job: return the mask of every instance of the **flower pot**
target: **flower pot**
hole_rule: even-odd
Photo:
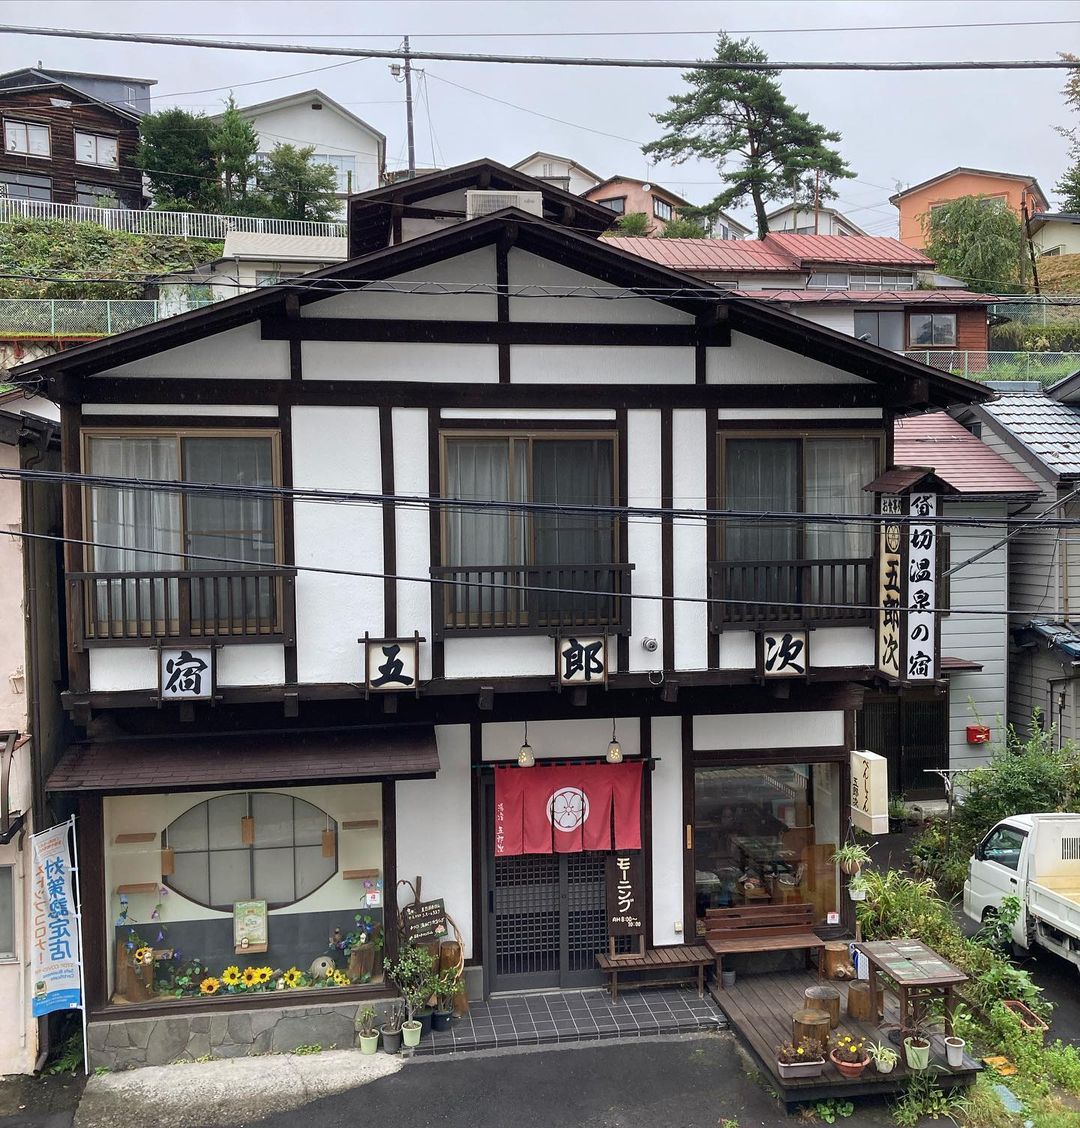
[[[384,1052],[388,1054],[397,1054],[400,1050],[402,1042],[402,1033],[401,1029],[391,1031],[384,1026],[381,1031],[383,1047]]]
[[[402,1035],[404,1046],[410,1048],[414,1048],[419,1045],[423,1031],[422,1023],[419,1020],[415,1019],[406,1021],[402,1027]]]
[[[906,817],[899,817],[895,818],[890,816],[888,819],[888,834],[895,834],[902,833],[905,827]]]
[[[903,1042],[906,1063],[912,1070],[925,1070],[929,1066],[930,1043],[927,1039],[908,1037]]]
[[[377,1031],[369,1036],[362,1033],[359,1036],[359,1042],[362,1054],[369,1055],[374,1055],[377,1051],[379,1040],[379,1034]]]
[[[963,1056],[965,1045],[965,1040],[961,1038],[949,1036],[944,1039],[946,1050],[947,1061],[950,1068],[955,1069],[961,1068],[963,1064]]]
[[[886,1062],[876,1059],[875,1060],[875,1067],[877,1072],[881,1074],[888,1074],[892,1072],[896,1064],[896,1059]]]
[[[826,1065],[824,1057],[819,1059],[789,1063],[777,1062],[779,1075],[783,1079],[814,1078],[820,1077]]]
[[[442,1011],[436,1010],[432,1012],[431,1021],[431,1027],[433,1031],[447,1031],[451,1029],[453,1014],[453,1010]]]
[[[850,1079],[859,1078],[869,1063],[869,1056],[859,1062],[849,1062],[838,1059],[834,1051],[830,1053],[830,1059],[837,1070],[843,1077]]]
[[[861,868],[861,863],[852,861],[845,861],[840,863],[840,868],[843,873],[848,876],[853,876],[859,873]]]
[[[867,890],[849,887],[848,891],[850,899],[857,902],[865,901],[867,898]]]
[[[736,972],[733,970],[723,970],[721,973],[722,988],[729,988],[734,986],[736,981]]]

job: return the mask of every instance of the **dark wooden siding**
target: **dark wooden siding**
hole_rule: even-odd
[[[127,207],[144,207],[141,172],[132,163],[139,140],[137,121],[81,99],[82,95],[63,87],[0,91],[0,117],[13,120],[47,125],[50,130],[51,158],[35,157],[20,153],[0,152],[0,171],[51,177],[53,203],[76,204],[76,182],[112,189]],[[118,168],[78,163],[75,159],[75,130],[118,137]],[[54,101],[71,103],[67,105],[55,105]]]

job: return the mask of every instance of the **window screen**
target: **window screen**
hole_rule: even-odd
[[[15,956],[15,913],[14,890],[14,870],[11,865],[0,866],[0,958]]]

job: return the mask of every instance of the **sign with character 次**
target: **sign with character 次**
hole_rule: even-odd
[[[783,678],[805,678],[809,670],[809,632],[804,629],[787,629],[759,632],[757,636],[757,661],[758,675],[764,679]]]

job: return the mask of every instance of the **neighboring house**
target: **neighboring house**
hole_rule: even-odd
[[[1053,256],[1080,253],[1080,214],[1066,213],[1037,212],[1030,217],[1028,230],[1037,252],[1040,256]]]
[[[801,235],[862,236],[867,236],[867,232],[860,228],[835,209],[822,206],[815,208],[811,205],[797,205],[793,203],[786,205],[767,214],[769,231],[779,233],[784,232]]]
[[[382,183],[386,164],[386,136],[317,88],[254,105],[239,107],[240,113],[254,125],[259,137],[259,156],[266,158],[277,144],[290,144],[297,148],[314,147],[312,161],[333,167],[336,175],[336,193],[343,202],[349,195],[377,187]]]
[[[1049,210],[1048,200],[1033,176],[962,167],[958,167],[898,192],[889,198],[899,211],[899,239],[907,246],[918,249],[925,245],[923,218],[937,207],[964,196],[981,196],[1001,202],[1022,221],[1025,207],[1028,216]]]
[[[50,82],[0,89],[0,116],[3,122],[3,151],[0,155],[0,194],[8,198],[99,207],[138,209],[145,206],[142,188],[142,173],[132,162],[139,143],[138,112],[106,104],[63,83]]]
[[[603,178],[571,159],[539,151],[512,166],[515,170],[563,189],[574,194],[582,195],[600,183]]]
[[[61,759],[41,765],[56,804],[78,803],[91,1068],[257,1051],[286,1043],[351,1039],[358,1006],[385,992],[380,965],[328,950],[337,985],[247,998],[150,994],[176,948],[216,974],[227,966],[305,969],[360,912],[395,950],[400,879],[421,879],[424,900],[442,900],[462,944],[470,993],[597,984],[596,954],[609,949],[605,864],[612,849],[641,849],[638,908],[644,944],[671,947],[696,939],[707,907],[751,900],[736,880],[750,873],[777,903],[796,890],[826,938],[853,926],[853,907],[831,855],[849,833],[854,716],[877,665],[875,639],[893,628],[878,614],[873,486],[888,488],[892,423],[896,416],[985,401],[988,390],[642,259],[599,237],[605,209],[489,161],[481,161],[353,198],[349,207],[359,256],[288,286],[269,287],[23,368],[13,379],[46,389],[62,403],[65,471],[112,475],[84,508],[78,481],[65,483],[68,708],[79,735]],[[846,512],[858,521],[825,527],[799,518],[712,526],[682,518],[686,510]],[[787,891],[739,843],[764,834],[798,856]],[[538,215],[515,206],[484,214],[476,193],[502,198],[510,187],[539,195]],[[261,1004],[256,1034],[221,1020],[239,1005]],[[897,676],[934,676],[932,657],[912,652]],[[149,976],[131,965],[127,943],[153,946]],[[168,1036],[139,1038],[146,1017],[166,1014]]]
[[[989,726],[993,743],[1001,744],[1008,715],[1009,660],[1009,548],[1004,542],[1003,518],[1039,496],[1039,486],[945,412],[899,418],[893,426],[895,465],[931,467],[949,490],[943,497],[942,514],[947,518],[971,519],[971,524],[946,524],[939,542],[944,614],[941,619],[942,685],[868,694],[859,717],[858,743],[889,758],[891,792],[914,796],[942,793],[942,781],[933,770],[967,768],[984,763],[991,749],[970,726]],[[959,571],[944,579],[954,565]]]
[[[618,216],[637,213],[644,213],[649,218],[649,235],[657,235],[669,221],[680,217],[680,209],[691,206],[689,201],[654,183],[621,176],[615,176],[603,181],[583,193],[585,198],[607,207]]]
[[[222,256],[190,271],[160,277],[157,284],[162,316],[171,316],[211,302],[223,300],[262,286],[272,285],[342,261],[347,257],[348,238],[268,234],[245,232],[231,232],[226,236]]]
[[[620,247],[655,262],[691,273],[732,292],[783,308],[797,315],[893,351],[917,353],[920,360],[938,362],[933,354],[941,354],[941,367],[952,367],[956,351],[985,351],[988,346],[987,307],[997,298],[960,289],[919,289],[923,277],[933,269],[933,261],[892,238],[872,236],[819,236],[771,233],[765,239],[723,243],[714,240],[619,238]]]
[[[28,978],[31,947],[34,942],[31,899],[33,880],[27,836],[51,824],[44,820],[43,787],[35,777],[36,765],[53,754],[61,740],[64,717],[59,706],[62,643],[59,610],[64,595],[57,588],[56,545],[48,540],[23,539],[20,532],[60,535],[59,491],[48,485],[6,479],[0,483],[0,615],[0,1004],[5,1020],[0,1026],[0,1074],[33,1073],[41,1066],[38,1023],[30,1014],[32,990]],[[9,391],[0,396],[0,468],[7,471],[23,468],[59,471],[59,410],[50,401]],[[40,590],[37,616],[29,616],[27,583],[32,591]]]
[[[1036,385],[996,384],[999,394],[993,402],[955,413],[966,425],[977,430],[983,440],[1038,485],[1040,493],[1031,505],[1012,509],[1031,517],[1031,524],[1016,531],[1010,543],[1009,606],[1013,609],[1009,720],[1023,734],[1029,730],[1033,712],[1038,709],[1044,726],[1056,725],[1061,739],[1080,740],[1080,696],[1076,682],[1080,645],[1076,612],[1080,609],[1080,547],[1074,529],[1040,523],[1039,517],[1077,519],[1080,515],[1080,397],[1077,377],[1071,377],[1045,392]]]
[[[20,86],[35,86],[52,82],[59,82],[79,91],[98,101],[121,109],[143,114],[151,112],[151,87],[157,84],[157,80],[120,76],[45,69],[38,66],[0,74],[0,90]]]

